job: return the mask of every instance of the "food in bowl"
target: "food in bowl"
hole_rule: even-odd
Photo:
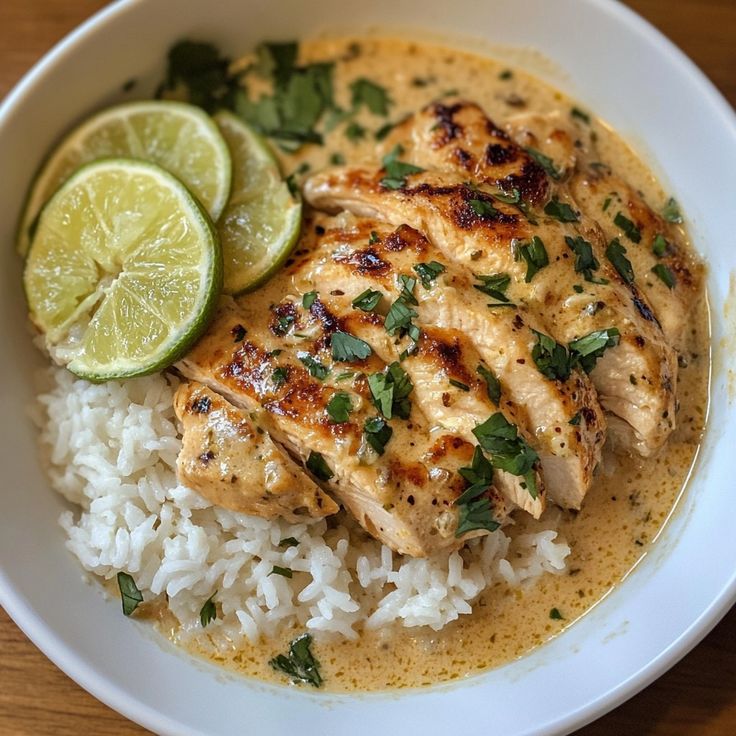
[[[29,249],[24,277],[32,316],[54,361],[41,402],[41,443],[49,450],[51,483],[78,508],[61,516],[69,547],[88,571],[117,584],[125,614],[153,620],[173,641],[250,675],[338,690],[417,686],[453,679],[508,661],[560,632],[605,595],[640,560],[676,504],[695,456],[704,420],[708,369],[708,328],[701,264],[688,243],[678,206],[606,124],[534,77],[483,57],[407,41],[361,37],[265,45],[231,65],[210,45],[185,42],[172,49],[160,102],[142,103],[149,121],[136,127],[136,109],[116,108],[81,126],[49,161],[77,151],[73,171],[54,177],[44,169],[29,200],[19,243]],[[212,166],[187,166],[188,134],[210,143]],[[197,191],[199,171],[214,174],[212,192],[229,189],[224,205]],[[186,133],[169,134],[178,113],[193,121]],[[124,121],[118,139],[100,121]],[[209,126],[193,103],[215,116]]]

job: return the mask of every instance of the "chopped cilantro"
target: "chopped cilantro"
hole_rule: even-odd
[[[517,244],[515,255],[516,260],[523,259],[527,265],[527,270],[525,278],[525,283],[530,283],[537,272],[549,264],[549,260],[547,252],[543,242],[538,236],[534,236],[529,244]]]
[[[365,440],[378,455],[383,455],[387,444],[391,438],[393,430],[386,420],[381,417],[374,417],[366,420],[364,424],[364,436]]]
[[[671,269],[663,263],[657,263],[651,270],[669,289],[673,289],[676,283],[675,277]]]
[[[218,591],[215,591],[207,600],[203,605],[200,611],[200,621],[202,628],[205,628],[206,626],[217,618],[217,612],[216,605],[214,598]]]
[[[667,249],[668,243],[664,236],[660,234],[657,234],[654,239],[652,246],[652,251],[656,256],[661,257],[665,254]]]
[[[530,147],[525,149],[525,150],[544,170],[553,180],[559,180],[561,177],[561,173],[557,168],[553,160],[538,150]]]
[[[293,537],[288,537],[283,539],[279,543],[279,547],[296,547],[299,543],[297,539]]]
[[[317,291],[309,291],[303,295],[302,300],[302,304],[303,308],[308,309],[313,305],[316,300],[318,296]]]
[[[395,416],[408,420],[410,413],[410,403],[408,398],[414,388],[410,378],[398,362],[393,362],[384,372],[369,375],[367,380],[374,404],[387,420]]]
[[[449,382],[452,386],[457,388],[465,392],[470,392],[470,387],[466,384],[460,381],[453,378],[449,378]]]
[[[338,152],[333,152],[330,157],[330,165],[343,165],[345,162],[345,158],[342,153]]]
[[[312,356],[308,354],[304,354],[297,357],[307,369],[311,375],[319,380],[324,380],[330,372],[330,369],[317,360]]]
[[[349,394],[342,392],[337,392],[332,396],[327,405],[326,409],[329,416],[333,423],[343,423],[349,421],[349,415],[352,410],[352,404]]]
[[[617,271],[626,284],[631,284],[634,280],[634,273],[632,265],[626,256],[626,249],[616,237],[609,244],[605,252],[607,258]]]
[[[579,221],[579,217],[569,204],[565,203],[554,197],[544,206],[544,213],[564,223],[575,222]]]
[[[568,247],[574,252],[576,257],[574,267],[576,272],[581,273],[588,282],[605,284],[609,282],[606,279],[594,277],[593,272],[599,269],[600,264],[597,258],[595,257],[591,243],[580,236],[572,237],[566,235],[565,240]]]
[[[397,160],[403,153],[405,149],[398,143],[383,159],[382,161],[385,174],[379,183],[384,187],[390,189],[399,189],[406,185],[406,177],[411,174],[424,172],[423,168]]]
[[[587,124],[590,124],[591,118],[589,114],[577,107],[572,107],[570,113],[572,117],[580,120]]]
[[[293,571],[289,568],[274,565],[272,570],[269,574],[269,576],[274,574],[288,578],[293,578]]]
[[[482,284],[475,284],[474,288],[491,297],[501,302],[507,303],[511,302],[505,293],[510,283],[510,276],[506,273],[499,273],[490,275],[476,275],[476,279]]]
[[[318,688],[322,685],[323,681],[319,671],[320,665],[318,661],[313,655],[310,648],[312,641],[311,635],[305,633],[291,642],[288,655],[278,655],[269,661],[271,667],[286,674],[296,683],[306,683]]]
[[[468,199],[468,203],[475,214],[482,218],[491,218],[500,214],[498,210],[492,205],[492,203],[486,200],[476,198]]]
[[[490,369],[480,364],[476,369],[477,373],[479,373],[486,383],[488,398],[497,406],[500,404],[501,388],[499,380]]]
[[[470,467],[460,468],[458,472],[468,485],[461,495],[454,501],[454,505],[458,507],[458,525],[455,533],[455,537],[460,537],[469,532],[479,530],[495,531],[501,525],[493,519],[490,501],[487,497],[482,497],[487,491],[492,482],[493,474],[493,467],[484,455],[480,447],[476,445]]]
[[[506,69],[499,73],[498,78],[505,81],[513,78],[513,71],[509,69]]]
[[[350,88],[352,99],[352,106],[354,110],[358,110],[363,104],[374,114],[384,116],[388,115],[388,109],[392,102],[386,89],[379,85],[365,78],[360,78],[351,83]]]
[[[122,604],[122,609],[125,616],[129,616],[135,611],[139,604],[143,602],[143,597],[132,576],[124,572],[117,572],[117,581],[121,596]]]
[[[564,346],[556,342],[552,337],[533,330],[538,339],[532,350],[532,357],[538,369],[543,375],[551,380],[559,380],[564,381],[568,379],[573,367],[573,362],[569,352]]]
[[[586,373],[590,373],[593,369],[597,361],[607,349],[617,345],[620,338],[620,332],[616,327],[606,328],[592,332],[569,343],[569,349],[574,360]]]
[[[427,263],[418,263],[412,267],[415,272],[416,272],[420,279],[424,288],[428,290],[432,288],[432,283],[436,280],[439,275],[446,271],[446,267],[437,261],[431,261]]]
[[[371,245],[376,244],[380,242],[380,237],[376,231],[372,230],[369,235],[368,243]]]
[[[666,221],[671,223],[678,224],[683,223],[683,218],[677,202],[674,198],[670,197],[663,208],[663,216]]]
[[[351,362],[357,360],[363,360],[369,357],[372,353],[371,347],[364,341],[348,333],[338,330],[332,334],[331,341],[331,350],[333,360],[341,362]]]
[[[581,418],[581,414],[582,413],[578,412],[569,420],[568,424],[573,426],[577,426],[580,424]]]
[[[365,137],[366,130],[363,126],[356,122],[352,120],[346,127],[344,131],[345,136],[352,142],[356,142],[360,140]]]
[[[276,387],[279,387],[285,383],[288,377],[288,369],[284,367],[277,367],[272,374],[272,380]]]
[[[368,288],[354,299],[352,300],[351,305],[355,308],[365,312],[374,312],[383,298],[382,292]]]
[[[309,455],[306,462],[306,468],[317,478],[322,481],[329,481],[334,475],[333,470],[332,472],[323,456],[319,452],[310,451]]]
[[[628,239],[635,243],[639,243],[641,240],[641,232],[634,222],[626,217],[623,213],[618,212],[614,218],[613,223],[620,229],[621,229]]]
[[[555,620],[564,620],[564,618],[558,608],[554,607],[550,611],[549,615],[550,619]]]

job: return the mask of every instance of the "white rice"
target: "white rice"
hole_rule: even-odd
[[[321,520],[298,524],[269,521],[216,508],[196,493],[177,483],[174,464],[181,443],[172,406],[175,378],[161,376],[95,385],[79,380],[61,368],[48,371],[53,388],[39,396],[38,421],[53,487],[79,508],[61,513],[60,522],[68,536],[67,546],[86,570],[109,580],[122,570],[131,574],[147,600],[167,593],[169,606],[181,624],[184,635],[200,633],[199,613],[204,602],[214,593],[221,614],[206,632],[230,644],[276,634],[282,626],[299,626],[315,632],[334,632],[353,639],[361,627],[377,627],[396,622],[407,627],[428,626],[438,630],[460,615],[470,614],[473,602],[485,588],[502,579],[513,586],[529,584],[545,572],[561,573],[570,550],[553,529],[511,539],[500,530],[470,544],[463,552],[426,559],[403,558],[345,523],[334,527]],[[295,571],[291,579],[272,573],[275,565]],[[279,546],[282,539],[297,538],[298,546]]]

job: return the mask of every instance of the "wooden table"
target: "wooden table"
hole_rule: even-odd
[[[736,612],[735,608],[703,643],[661,679],[615,711],[578,732],[578,736],[692,736],[733,736],[736,732]],[[100,736],[130,736],[148,733],[98,702],[69,679],[39,652],[0,608],[0,736],[73,736],[85,732]],[[629,0],[629,4],[663,30],[705,70],[732,103],[736,106],[736,0]],[[76,25],[107,3],[101,0],[0,0],[0,99],[42,54]]]

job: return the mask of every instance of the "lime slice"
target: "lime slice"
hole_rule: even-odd
[[[227,146],[211,118],[198,108],[184,103],[165,101],[146,101],[126,104],[108,109],[94,116],[73,131],[55,150],[40,171],[29,195],[19,229],[17,247],[22,256],[27,252],[39,212],[56,190],[82,165],[98,159],[123,157],[146,160],[157,164],[176,176],[194,193],[214,220],[218,219],[229,197],[231,181],[231,162]]]
[[[236,116],[222,111],[215,116],[215,120],[228,145],[233,163],[233,178],[232,193],[218,225],[223,254],[225,293],[236,294],[254,288],[268,279],[287,257],[298,238],[301,222],[301,202],[293,197],[287,185],[282,178],[276,161],[265,142]]]
[[[25,265],[24,284],[32,321],[44,332],[51,357],[79,376],[95,382],[147,374],[167,366],[182,355],[203,330],[216,303],[222,285],[222,262],[217,234],[206,212],[180,181],[155,164],[130,159],[107,159],[84,166],[61,187],[43,209]]]

